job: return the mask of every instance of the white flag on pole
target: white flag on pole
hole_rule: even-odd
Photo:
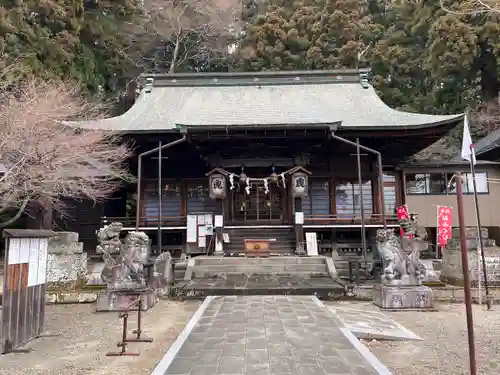
[[[463,138],[462,143],[461,155],[462,159],[468,161],[474,165],[476,164],[476,159],[474,149],[474,145],[471,138],[467,113],[464,118]]]

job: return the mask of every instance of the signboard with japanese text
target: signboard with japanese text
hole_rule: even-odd
[[[447,206],[437,206],[437,226],[438,224],[437,232],[438,230],[437,237],[437,245],[440,247],[445,247],[448,241],[452,236],[452,208]]]
[[[401,206],[397,207],[397,218],[398,222],[403,219],[409,219],[409,214],[408,209],[406,205]],[[404,232],[403,228],[400,228],[400,234],[402,238],[404,236]]]

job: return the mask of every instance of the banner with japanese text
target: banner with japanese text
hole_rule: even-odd
[[[409,220],[409,214],[408,209],[406,205],[401,206],[397,207],[397,218],[398,222],[403,219],[405,219]],[[400,228],[400,234],[402,238],[404,236],[404,232],[403,228]]]
[[[452,208],[447,206],[437,206],[437,223],[438,227],[437,229],[438,233],[437,238],[437,245],[440,247],[445,247],[448,241],[452,236]]]

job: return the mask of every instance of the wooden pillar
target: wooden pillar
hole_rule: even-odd
[[[294,206],[294,200],[292,194],[292,190],[291,186],[292,180],[290,176],[286,177],[286,188],[284,188],[284,196],[286,197],[287,205],[287,217],[288,223],[294,223],[294,214],[295,210]]]
[[[329,180],[329,188],[330,208],[330,214],[332,215],[336,215],[337,211],[336,202],[336,178],[332,176]]]
[[[396,207],[401,206],[403,201],[403,196],[402,191],[403,193],[402,184],[402,175],[400,171],[396,171],[394,174],[395,180],[395,193],[396,203]]]
[[[373,197],[374,209],[374,213],[378,214],[379,215],[383,213],[381,194],[383,194],[383,191],[380,191],[380,178],[383,178],[383,176],[378,176],[380,175],[376,172],[378,168],[376,160],[372,165],[372,170],[375,171],[374,176],[375,176],[373,180],[372,181]]]
[[[302,208],[302,197],[294,197],[294,223],[295,227],[296,245],[296,251],[298,255],[302,255],[305,253],[304,238],[304,229],[303,231],[304,218]]]
[[[336,191],[335,187],[336,181],[335,171],[333,157],[334,156],[330,155],[328,164],[329,184],[329,190],[330,210],[330,214],[332,215],[336,215]]]
[[[215,255],[223,255],[223,233],[224,211],[224,203],[222,199],[216,199],[215,213],[214,222],[215,246],[214,244],[215,251]]]
[[[143,181],[140,185],[140,191],[137,192],[138,196],[140,196],[139,205],[136,209],[139,210],[139,225],[144,227],[145,223],[145,216],[146,198],[147,200],[146,194],[146,190],[148,187],[148,181]]]
[[[181,198],[181,210],[180,214],[183,219],[184,220],[187,216],[187,185],[185,181],[182,181],[180,186]]]

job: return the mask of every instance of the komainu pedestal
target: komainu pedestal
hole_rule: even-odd
[[[373,303],[383,309],[398,310],[410,309],[427,310],[433,309],[432,289],[422,284],[428,274],[425,266],[420,260],[420,253],[428,248],[428,244],[426,240],[426,232],[417,226],[416,221],[412,220],[403,220],[400,224],[405,233],[404,238],[398,238],[393,229],[379,229],[376,236],[377,248],[382,258],[383,264],[383,271],[381,277],[381,283],[373,286]]]
[[[390,310],[402,310],[406,309],[413,310],[433,310],[432,290],[430,287],[424,286],[401,286],[403,285],[394,286],[378,284],[373,287],[373,303],[380,308]]]
[[[152,289],[135,290],[118,289],[114,290],[107,290],[98,294],[96,302],[96,312],[120,312],[137,309],[137,305],[133,303],[141,297],[142,303],[142,310],[145,311],[155,306],[157,302],[157,297],[155,293]],[[131,306],[135,306],[132,309]]]

